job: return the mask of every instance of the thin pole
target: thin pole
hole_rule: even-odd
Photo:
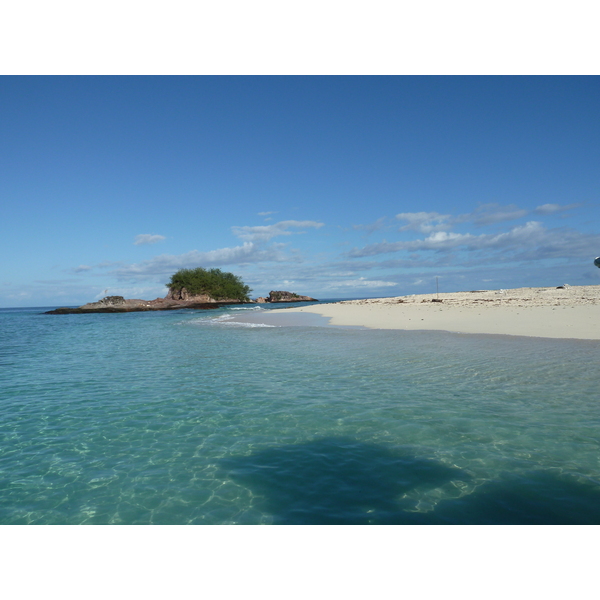
[[[436,276],[436,289],[437,299],[439,299],[439,289],[438,276]]]

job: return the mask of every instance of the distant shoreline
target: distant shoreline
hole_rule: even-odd
[[[317,314],[330,319],[330,325],[355,326],[377,329],[426,330],[441,330],[459,333],[512,335],[534,337],[567,339],[600,340],[600,285],[588,286],[567,286],[563,288],[526,288],[417,295],[361,300],[353,300],[327,304],[285,309],[286,312],[295,313],[300,312]]]

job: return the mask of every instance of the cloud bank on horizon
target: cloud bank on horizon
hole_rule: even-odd
[[[231,226],[230,231],[244,242],[240,245],[204,251],[192,250],[179,254],[161,254],[137,263],[104,261],[94,265],[80,265],[72,268],[72,273],[89,274],[104,282],[113,280],[109,293],[124,295],[164,295],[162,284],[175,270],[199,266],[224,268],[242,274],[246,282],[259,291],[291,286],[295,291],[316,290],[321,297],[354,297],[419,293],[431,291],[436,277],[446,291],[458,291],[466,287],[481,288],[560,285],[566,276],[571,284],[595,284],[591,259],[600,246],[600,235],[578,231],[565,225],[557,226],[546,225],[540,220],[527,220],[534,214],[541,220],[545,216],[584,209],[583,204],[557,205],[542,205],[529,209],[488,203],[474,208],[473,212],[454,215],[423,211],[399,213],[392,218],[380,217],[374,222],[378,225],[353,225],[353,231],[367,231],[369,236],[385,233],[386,239],[316,256],[309,247],[329,235],[327,225],[323,222],[288,220],[265,226]],[[275,242],[273,238],[305,233],[312,229],[312,241],[301,249],[291,243]],[[581,271],[580,280],[565,275],[566,270]],[[95,299],[107,292],[93,289]],[[475,226],[477,233],[459,230]],[[152,235],[159,242],[166,236]]]
[[[64,269],[76,277],[35,281],[21,290],[24,299],[48,288],[60,301],[83,294],[87,298],[100,298],[106,293],[148,298],[165,295],[164,285],[175,270],[199,266],[223,268],[242,275],[258,295],[283,287],[323,297],[362,297],[430,292],[437,277],[445,291],[468,289],[559,285],[567,281],[572,284],[599,284],[591,261],[600,247],[600,235],[581,231],[563,224],[545,224],[543,218],[553,218],[560,213],[584,211],[583,203],[540,205],[530,209],[488,203],[477,206],[469,214],[440,214],[434,211],[403,212],[389,218],[380,216],[373,224],[359,224],[346,231],[346,239],[323,251],[312,251],[328,241],[332,228],[339,237],[339,227],[312,220],[287,220],[268,225],[230,226],[230,232],[241,240],[242,244],[203,251],[194,249],[178,254],[158,254],[140,262],[104,261],[89,265],[81,264]],[[136,236],[136,245],[149,245],[165,241],[167,236],[146,234]],[[357,233],[367,231],[368,243],[343,249]],[[311,230],[311,235],[304,245],[293,243]],[[299,236],[288,243],[274,240],[292,235]]]
[[[111,294],[150,299],[165,294],[170,275],[180,268],[215,267],[240,275],[258,297],[279,288],[319,298],[375,297],[434,292],[437,277],[441,291],[537,286],[600,284],[600,272],[592,263],[600,253],[597,163],[600,126],[593,97],[600,97],[599,78],[92,78],[0,78],[6,114],[13,116],[0,126],[7,143],[0,151],[5,167],[0,184],[4,209],[0,232],[6,260],[0,271],[0,307],[76,305]]]

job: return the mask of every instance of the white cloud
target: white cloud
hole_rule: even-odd
[[[499,223],[523,218],[532,212],[541,215],[546,215],[568,210],[581,206],[581,204],[572,204],[563,206],[556,204],[546,204],[539,206],[534,210],[522,209],[513,204],[503,206],[497,203],[480,204],[474,211],[456,216],[442,214],[435,212],[398,213],[395,218],[408,222],[398,231],[415,231],[427,234],[439,231],[447,231],[452,229],[455,225],[463,223],[472,223],[479,228]]]
[[[369,234],[386,227],[386,217],[383,217],[378,219],[378,220],[371,224],[359,225],[354,225],[352,226],[354,230],[361,230],[365,231]]]
[[[278,213],[276,212],[278,211],[265,211],[263,212],[256,213],[259,215],[257,216],[267,216]]]
[[[325,225],[323,223],[312,221],[301,221],[289,220],[279,222],[271,225],[259,226],[233,226],[231,229],[234,235],[247,242],[265,242],[270,240],[275,237],[285,235],[290,235],[293,233],[304,233],[302,232],[292,232],[287,230],[290,228],[319,228]]]
[[[417,212],[415,213],[401,213],[396,215],[396,219],[409,222],[406,226],[401,227],[399,231],[407,231],[412,230],[424,233],[429,233],[449,229],[451,226],[451,215],[443,215],[436,212]]]
[[[206,252],[199,252],[195,250],[179,255],[161,255],[137,264],[128,265],[115,269],[112,273],[120,280],[128,280],[138,278],[146,278],[150,276],[160,276],[169,275],[180,268],[191,268],[199,266],[208,267],[216,267],[225,265],[253,263],[274,261],[279,263],[291,259],[283,253],[283,244],[273,244],[266,249],[249,242],[245,242],[242,246],[224,248]]]
[[[358,258],[402,251],[430,251],[445,252],[460,248],[467,251],[488,250],[517,253],[526,252],[532,255],[537,253],[540,258],[547,256],[560,257],[569,257],[593,253],[593,248],[600,243],[600,236],[586,234],[566,229],[546,229],[538,221],[530,221],[523,225],[515,227],[509,231],[497,234],[486,234],[474,235],[469,233],[463,234],[448,232],[436,232],[424,239],[418,240],[380,243],[368,245],[363,248],[354,248],[348,255],[353,258]]]
[[[529,214],[529,210],[521,209],[514,205],[502,206],[496,203],[489,203],[478,206],[473,212],[455,216],[433,212],[400,213],[395,216],[399,220],[408,222],[398,231],[415,231],[427,234],[451,230],[455,224],[470,222],[479,227],[522,218]]]
[[[562,206],[558,204],[548,203],[539,206],[535,208],[534,212],[537,214],[544,215],[552,214],[568,210],[582,206],[581,204],[577,203]]]
[[[327,289],[352,288],[376,288],[397,286],[399,283],[379,280],[369,280],[363,277],[358,279],[335,282],[331,282],[327,287]]]
[[[161,241],[166,240],[165,236],[160,235],[146,234],[140,234],[135,237],[134,245],[141,245],[154,244]]]
[[[481,204],[471,213],[459,216],[458,221],[469,221],[473,223],[477,226],[483,226],[518,219],[526,216],[529,212],[528,210],[520,209],[515,205],[502,206],[496,203]]]
[[[92,268],[91,266],[85,265],[80,265],[77,267],[72,269],[76,273],[86,272],[91,270]]]

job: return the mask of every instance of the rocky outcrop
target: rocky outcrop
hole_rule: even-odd
[[[207,294],[194,295],[188,292],[186,288],[184,287],[178,290],[170,290],[164,300],[166,300],[207,303],[208,302],[215,302],[217,301]]]
[[[208,295],[192,295],[184,287],[176,291],[171,291],[163,298],[156,298],[155,300],[127,299],[121,296],[108,296],[96,302],[86,304],[76,308],[60,308],[50,311],[44,314],[70,314],[93,313],[113,313],[147,311],[174,310],[186,308],[191,309],[215,309],[225,305],[238,304],[247,304],[236,299],[224,299],[216,300]],[[270,303],[319,301],[313,298],[284,291],[271,291],[268,297],[257,298],[256,303]]]
[[[128,301],[123,297],[121,296],[107,296],[101,300],[97,302],[85,304],[80,308],[91,308],[112,307],[116,307],[125,306]]]
[[[268,297],[259,297],[255,302],[262,303],[270,303],[293,302],[319,302],[316,299],[306,296],[299,295],[291,292],[285,291],[271,291]]]
[[[76,309],[69,309],[80,312],[125,312],[133,310],[151,309],[166,302],[166,299],[158,299],[150,301],[139,299],[126,299],[121,296],[108,296],[98,301],[86,304]],[[57,309],[60,310],[69,310],[67,309]]]
[[[169,290],[168,294],[165,296],[164,301],[186,302],[193,303],[213,303],[224,304],[241,303],[241,300],[233,298],[222,298],[218,300],[215,299],[208,294],[192,294],[184,287],[177,290]]]
[[[204,295],[196,296],[191,295],[186,292],[183,299],[177,298],[170,291],[165,298],[156,298],[155,300],[127,299],[121,296],[108,296],[96,302],[86,304],[76,308],[60,308],[50,311],[44,314],[70,314],[93,313],[112,313],[168,310],[174,310],[186,308],[191,309],[216,309],[223,305],[240,304],[240,300],[230,299],[225,299],[217,301],[209,296]]]

